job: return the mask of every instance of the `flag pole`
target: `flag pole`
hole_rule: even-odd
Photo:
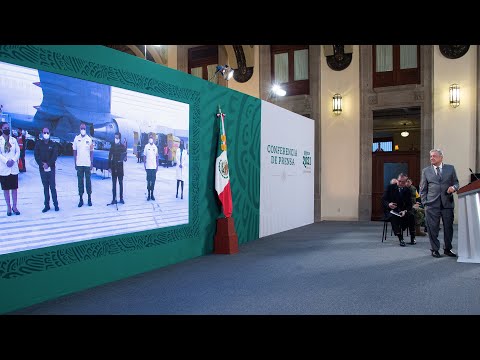
[[[230,217],[225,217],[217,218],[216,223],[216,233],[214,239],[214,254],[233,254],[239,252],[238,247],[238,237],[235,229],[233,217],[229,216]],[[226,140],[225,133],[225,127],[224,120],[225,114],[221,110],[220,105],[218,105],[218,111],[216,115],[217,117],[221,117],[219,137],[218,141],[217,146],[222,146],[222,150],[226,148],[223,142]],[[217,166],[215,166],[216,176],[218,171]],[[220,138],[223,137],[223,140]]]

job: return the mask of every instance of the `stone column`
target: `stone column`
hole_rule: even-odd
[[[321,107],[321,75],[321,45],[311,45],[309,48],[309,72],[310,86],[311,108],[311,117],[315,123],[315,129],[314,164],[314,222],[321,222]]]
[[[271,84],[271,62],[270,45],[259,45],[259,87],[260,99],[267,100],[270,92]]]

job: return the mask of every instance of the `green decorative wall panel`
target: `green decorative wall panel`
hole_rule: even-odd
[[[259,223],[260,159],[260,100],[148,61],[101,46],[24,46],[0,45],[0,61],[42,70],[123,88],[190,104],[190,181],[189,224],[182,225],[14,253],[0,256],[0,314],[39,302],[172,264],[212,252],[217,217],[221,215],[214,187],[214,167],[219,123],[215,113],[219,104],[226,115],[225,121],[234,209],[233,216],[240,244],[257,239]]]

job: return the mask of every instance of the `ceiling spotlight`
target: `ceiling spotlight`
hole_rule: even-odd
[[[406,129],[406,125],[408,124],[404,123],[405,129],[402,133],[401,131],[401,136],[404,137],[408,137],[409,135],[409,133]]]

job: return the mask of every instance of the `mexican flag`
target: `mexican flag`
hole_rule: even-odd
[[[226,136],[224,124],[224,119],[225,115],[220,110],[216,117],[221,117],[219,136],[218,142],[216,163],[215,164],[215,188],[223,207],[223,212],[226,218],[231,217],[233,208],[229,173],[229,169],[227,155],[227,149]]]

